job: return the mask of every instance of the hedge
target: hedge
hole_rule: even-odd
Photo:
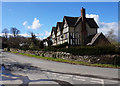
[[[115,47],[114,45],[102,46],[75,46],[67,48],[64,47],[68,44],[64,43],[66,44],[56,46],[52,46],[46,47],[42,49],[38,48],[40,49],[37,49],[33,48],[35,49],[31,48],[33,49],[29,48],[20,48],[23,50],[32,50],[47,51],[54,51],[54,52],[58,51],[70,53],[74,55],[101,55],[110,54],[111,55],[116,54],[120,54],[120,47]]]
[[[78,46],[74,47],[66,48],[59,49],[59,51],[62,51],[73,54],[74,55],[98,55],[111,54],[118,54],[120,51],[120,49],[118,49],[114,46],[111,45],[107,46]]]

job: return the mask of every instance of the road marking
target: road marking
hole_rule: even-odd
[[[9,58],[7,58],[13,62],[17,62],[17,61]]]
[[[65,78],[69,78],[71,77],[64,76],[60,76],[58,77]]]
[[[50,72],[45,72],[48,74],[50,74]]]
[[[50,74],[57,75],[57,73],[56,73],[52,73]]]
[[[102,86],[104,86],[104,80],[102,79],[90,78],[92,79],[91,82],[102,84]]]
[[[72,79],[76,80],[85,81],[85,79],[75,78]]]
[[[67,77],[73,77],[73,75],[64,75]]]
[[[62,74],[55,73],[51,73],[54,75],[60,75]]]
[[[76,76],[74,77],[77,77],[75,78],[86,79],[86,77]]]
[[[112,81],[110,82],[118,83],[118,81]]]

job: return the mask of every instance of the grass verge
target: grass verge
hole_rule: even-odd
[[[19,54],[22,55],[26,56],[31,57],[42,59],[52,61],[61,62],[73,64],[80,65],[92,66],[96,67],[100,67],[113,68],[119,68],[120,70],[120,65],[106,64],[91,64],[86,62],[78,61],[74,61],[62,59],[58,58],[48,57],[44,57],[30,54],[20,53],[11,51],[11,53]]]

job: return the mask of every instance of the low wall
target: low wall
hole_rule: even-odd
[[[58,58],[70,60],[75,61],[79,61],[91,63],[95,63],[108,64],[120,64],[119,60],[120,62],[120,55],[93,55],[87,56],[89,55],[80,56],[76,55],[76,56],[69,53],[63,52],[49,52],[41,51],[25,50],[27,51],[23,50],[15,49],[11,48],[10,51],[19,52],[17,53],[22,53],[31,54],[39,56],[48,57]]]

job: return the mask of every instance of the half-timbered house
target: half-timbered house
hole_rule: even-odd
[[[85,14],[86,16],[85,10],[83,7],[81,10],[81,16],[79,17],[75,17],[65,16],[63,17],[63,21],[61,22],[57,22],[56,27],[52,27],[51,36],[53,44],[52,44],[53,46],[65,43],[66,41],[69,45],[73,46],[72,45],[74,46],[79,45],[103,45],[111,43],[105,38],[105,36],[101,33],[97,33],[97,29],[99,28],[97,24],[94,19],[95,18],[86,18]]]

